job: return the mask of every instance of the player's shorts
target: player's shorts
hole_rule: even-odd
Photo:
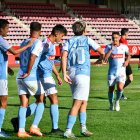
[[[51,94],[56,94],[58,92],[56,88],[56,84],[54,79],[51,75],[51,77],[42,78],[40,79],[45,92],[45,96],[47,96]]]
[[[116,75],[117,74],[112,74],[108,75],[108,85],[110,86],[114,86],[116,83],[121,82],[119,83],[124,83],[125,84],[126,79],[126,75],[125,70],[122,69],[122,71],[120,71],[120,73]]]
[[[22,95],[27,94],[32,96],[37,95],[44,94],[44,90],[42,85],[40,81],[25,81],[22,79],[17,79],[18,93],[20,95]]]
[[[75,75],[75,72],[73,71],[69,71],[69,75],[72,81],[72,84],[70,85],[73,96],[73,99],[82,100],[88,101],[89,94],[90,82],[90,77],[86,75]]]
[[[8,81],[6,80],[2,80],[1,78],[0,83],[0,96],[7,96],[8,94]]]
[[[127,67],[126,65],[126,75],[128,76],[132,74],[132,70],[130,65],[129,63]]]

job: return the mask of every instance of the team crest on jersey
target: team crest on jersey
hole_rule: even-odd
[[[113,59],[118,58],[123,58],[123,54],[112,54],[112,57]]]

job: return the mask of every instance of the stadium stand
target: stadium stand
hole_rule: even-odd
[[[58,8],[53,4],[33,3],[27,3],[11,2],[7,2],[6,4],[8,9],[10,9],[9,11],[19,18],[22,23],[26,25],[26,29],[24,28],[9,17],[5,18],[9,18],[11,25],[10,32],[8,38],[7,38],[11,45],[19,45],[23,39],[27,37],[29,24],[33,21],[38,21],[43,24],[42,36],[45,36],[46,34],[50,34],[51,28],[55,25],[60,23],[64,25],[68,30],[68,35],[63,39],[66,39],[73,35],[71,28],[71,24],[75,21],[75,18],[70,17],[70,15]],[[75,15],[76,16],[81,16],[83,20],[85,20],[88,26],[90,31],[87,34],[98,43],[101,44],[106,44],[108,40],[109,42],[111,39],[111,32],[114,31],[120,31],[122,27],[123,28],[125,27],[129,28],[130,33],[129,34],[129,41],[128,39],[129,44],[138,44],[140,39],[140,30],[138,26],[132,21],[130,21],[119,13],[110,8],[99,8],[95,5],[91,4],[68,4],[68,7],[70,7]]]

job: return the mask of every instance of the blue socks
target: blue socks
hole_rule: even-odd
[[[76,121],[76,116],[68,115],[67,126],[66,128],[68,129],[72,129]]]
[[[80,111],[79,116],[80,123],[82,127],[85,126],[86,126],[86,121],[87,115],[86,117],[86,112],[81,112]]]
[[[21,128],[25,129],[26,118],[26,114],[27,108],[25,107],[20,106],[18,114],[19,122],[19,128]]]
[[[117,89],[116,100],[116,101],[120,100],[122,96],[123,91],[118,91]]]
[[[0,128],[1,130],[4,119],[5,113],[5,109],[4,108],[0,108]]]
[[[44,110],[44,103],[41,103],[37,104],[37,106],[35,112],[35,117],[32,125],[37,126],[37,128],[42,117]]]
[[[50,113],[52,121],[52,127],[53,129],[57,129],[58,128],[58,124],[59,114],[58,105],[56,104],[52,104],[50,107]]]
[[[108,97],[110,105],[113,105],[114,97],[114,92],[112,93],[108,93]]]
[[[32,104],[28,106],[27,110],[26,117],[31,116],[33,113],[34,115],[35,109],[36,111],[37,104],[36,103],[32,103]]]

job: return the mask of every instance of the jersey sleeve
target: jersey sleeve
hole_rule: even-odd
[[[104,54],[108,53],[111,48],[108,44],[105,48],[104,52],[106,53]]]
[[[90,47],[90,49],[94,50],[95,51],[101,46],[95,42],[95,41],[90,38],[88,38],[88,43]]]
[[[11,47],[7,41],[5,40],[1,40],[0,43],[0,49],[4,51],[5,53],[8,49],[12,48]]]
[[[69,42],[67,41],[66,41],[63,46],[62,48],[62,52],[67,51],[68,51]]]
[[[43,49],[43,46],[41,41],[39,39],[36,43],[35,41],[35,45],[34,48],[31,53],[37,56],[39,56]]]

